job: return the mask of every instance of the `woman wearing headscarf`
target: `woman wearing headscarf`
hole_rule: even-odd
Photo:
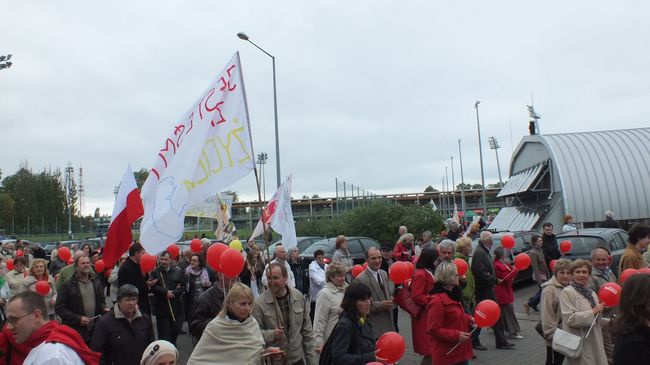
[[[599,302],[597,295],[588,285],[590,275],[592,267],[590,262],[583,259],[579,259],[572,262],[570,266],[572,278],[570,285],[563,289],[560,298],[560,308],[562,315],[562,328],[566,331],[583,338],[583,343],[581,356],[575,359],[566,358],[569,365],[608,365],[607,361],[600,324],[596,317],[601,314],[605,307],[604,303]]]
[[[515,315],[514,308],[514,292],[512,284],[519,271],[505,261],[505,251],[503,247],[497,247],[494,251],[494,266],[497,283],[495,290],[496,298],[501,310],[500,320],[505,333],[511,338],[516,339],[524,339],[518,334],[521,330]]]

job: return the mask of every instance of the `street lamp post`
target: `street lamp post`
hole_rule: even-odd
[[[262,152],[257,155],[257,163],[259,164],[260,168],[260,182],[259,182],[262,187],[263,195],[263,200],[266,201],[265,188],[265,178],[264,167],[267,162],[268,158],[268,154],[264,152]]]
[[[459,138],[458,142],[459,154],[460,163],[461,181],[461,208],[464,213],[465,211],[465,203],[464,182],[464,177],[463,173],[462,156],[461,145],[461,141]]]
[[[484,175],[483,159],[482,152],[481,132],[480,127],[479,115],[479,111],[478,107],[481,101],[477,100],[474,106],[476,110],[476,115],[478,135],[479,148],[480,162],[481,177],[482,189],[482,195],[483,217],[487,216],[486,190]]]
[[[248,36],[244,33],[239,32],[237,35],[239,38],[250,43],[272,59],[273,77],[274,106],[275,129],[276,159],[276,166],[277,188],[279,188],[281,184],[281,177],[279,143],[278,118],[277,105],[277,95],[276,74],[276,70],[275,57],[266,51],[250,40]]]
[[[501,146],[495,137],[489,137],[489,141],[490,149],[495,150],[497,166],[499,179],[500,187],[503,187],[502,177],[500,169],[498,150]]]

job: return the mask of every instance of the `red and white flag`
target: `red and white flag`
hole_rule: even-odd
[[[282,235],[282,245],[287,249],[297,246],[297,242],[295,228],[291,206],[291,192],[292,176],[290,175],[276,192],[270,201],[266,209],[263,209],[262,216],[250,238],[254,238],[262,234],[266,228],[270,227],[276,232]]]
[[[116,199],[104,249],[103,260],[107,268],[112,268],[118,261],[121,255],[127,251],[132,241],[132,236],[131,227],[134,222],[143,215],[144,211],[139,189],[137,187],[136,180],[129,164],[121,181]]]

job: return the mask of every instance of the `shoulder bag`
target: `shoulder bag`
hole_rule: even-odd
[[[562,354],[569,358],[574,359],[579,358],[582,354],[583,343],[589,335],[599,315],[596,315],[585,337],[578,336],[558,328],[557,327],[554,333],[552,343],[552,348],[553,350]]]

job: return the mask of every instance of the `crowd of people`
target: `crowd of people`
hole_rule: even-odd
[[[324,250],[316,250],[308,268],[301,263],[296,249],[276,245],[272,259],[268,263],[252,239],[242,250],[245,266],[238,277],[229,277],[205,264],[211,241],[203,238],[200,252],[189,249],[176,255],[168,250],[158,254],[155,269],[143,274],[141,260],[146,251],[135,241],[113,269],[98,267],[101,253],[85,246],[72,253],[71,263],[62,263],[54,250],[49,260],[33,257],[20,240],[12,247],[2,247],[0,270],[0,312],[4,323],[0,338],[0,364],[168,364],[178,361],[177,338],[186,334],[194,345],[187,364],[323,364],[362,365],[371,362],[388,362],[376,348],[377,339],[390,332],[399,332],[397,317],[406,313],[397,309],[396,297],[407,289],[416,308],[410,310],[413,351],[421,356],[421,364],[465,364],[489,348],[479,340],[480,329],[473,316],[476,305],[485,300],[497,302],[501,315],[492,327],[496,349],[516,350],[515,341],[523,338],[515,313],[513,282],[518,272],[507,249],[493,246],[492,231],[482,230],[479,221],[465,228],[453,221],[445,235],[434,241],[432,233],[424,232],[417,239],[402,226],[395,242],[369,248],[365,255],[366,269],[354,273],[354,261],[348,250],[346,236],[338,236],[331,262],[327,262]],[[628,364],[631,355],[650,351],[650,275],[633,275],[624,283],[619,307],[609,308],[596,295],[604,284],[618,281],[611,268],[611,256],[607,247],[594,248],[590,260],[569,260],[559,251],[552,224],[544,224],[541,235],[532,235],[530,254],[534,279],[540,290],[524,304],[524,312],[539,311],[542,319],[536,327],[547,350],[547,364]],[[629,243],[620,260],[618,271],[648,267],[644,254],[650,241],[650,227],[638,224],[629,230]],[[554,347],[553,340],[558,329],[583,338],[580,357],[568,357]],[[405,261],[414,262],[415,270],[408,283],[395,284],[389,274],[392,264]],[[460,276],[458,260],[470,268]]]

